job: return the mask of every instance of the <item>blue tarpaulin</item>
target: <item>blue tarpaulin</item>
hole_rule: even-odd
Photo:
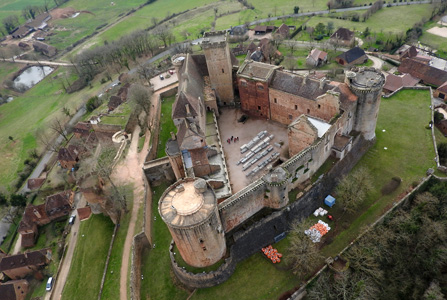
[[[331,207],[335,204],[335,200],[336,200],[333,196],[329,195],[325,198],[324,202],[327,206]]]

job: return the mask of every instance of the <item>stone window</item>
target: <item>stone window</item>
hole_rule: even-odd
[[[310,109],[307,109],[307,114],[310,114]]]
[[[289,116],[289,120],[292,120],[293,116],[289,114],[288,118]]]
[[[297,105],[294,106],[295,108],[296,111],[298,108],[298,106]]]
[[[263,85],[259,84],[257,86],[258,90],[263,90],[264,89]]]
[[[239,81],[241,82],[241,86],[246,87],[247,86],[247,82],[244,80]]]
[[[222,73],[224,73],[224,69],[222,67]]]
[[[258,110],[261,110],[261,106],[258,106]]]
[[[277,103],[277,98],[274,98],[274,103]]]
[[[321,107],[320,103],[319,105],[318,103],[318,109],[322,108]]]

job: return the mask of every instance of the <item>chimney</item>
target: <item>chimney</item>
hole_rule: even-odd
[[[33,213],[37,216],[36,217],[40,219],[41,218],[42,218],[41,214],[35,209],[33,209]]]
[[[190,104],[186,104],[185,106],[187,114],[187,116],[190,116],[191,115],[189,105]]]
[[[324,88],[326,82],[325,78],[322,78],[320,81],[320,83],[319,88],[322,89]]]
[[[310,75],[306,74],[303,76],[302,86],[303,84],[304,86],[307,82],[308,76]]]
[[[170,133],[171,137],[171,138],[174,142],[176,140],[176,136],[174,132],[171,131]]]

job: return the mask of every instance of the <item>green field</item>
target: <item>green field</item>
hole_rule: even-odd
[[[412,28],[415,23],[421,21],[423,17],[429,19],[431,11],[430,8],[431,8],[430,4],[423,4],[421,5],[413,5],[394,7],[386,7],[372,15],[369,19],[364,22],[355,22],[348,20],[343,20],[334,18],[330,18],[326,16],[318,16],[312,17],[307,26],[315,27],[320,22],[326,25],[329,22],[333,22],[335,28],[343,27],[358,31],[364,31],[368,27],[372,33],[405,33],[407,29]],[[361,16],[365,11],[356,11]]]
[[[35,138],[36,131],[42,128],[47,129],[47,124],[56,117],[65,118],[61,111],[63,107],[67,107],[72,114],[92,95],[96,94],[101,87],[98,83],[94,83],[91,89],[87,88],[79,92],[71,94],[66,94],[62,88],[61,79],[54,77],[61,76],[67,71],[60,67],[48,76],[38,84],[21,95],[17,97],[11,102],[0,106],[0,154],[2,158],[0,161],[0,185],[10,190],[12,189],[11,184],[14,180],[19,172],[23,169],[23,162],[28,156],[29,151],[37,148],[42,151]],[[13,141],[9,140],[9,136],[13,137]],[[0,62],[0,67],[3,63],[4,62]]]
[[[157,158],[160,158],[166,156],[165,149],[165,145],[168,139],[171,137],[170,132],[176,133],[177,129],[174,124],[171,118],[172,105],[175,101],[175,96],[170,96],[172,97],[164,98],[162,103],[161,112],[163,116],[160,123],[161,129],[159,133],[159,143],[157,151]]]
[[[133,185],[129,185],[125,187],[125,192],[126,200],[128,204],[128,212],[121,219],[120,224],[112,249],[102,295],[102,299],[120,299],[120,284],[122,259],[123,253],[123,249],[126,238],[131,215],[133,199]]]
[[[102,215],[92,215],[90,219],[82,222],[78,235],[78,241],[74,252],[69,274],[63,290],[62,299],[78,299],[81,294],[83,299],[97,299],[108,250],[113,233],[114,225],[109,218]]]
[[[23,24],[26,20],[21,16],[22,10],[25,7],[29,5],[34,6],[43,6],[45,2],[45,0],[1,0],[0,3],[0,20],[2,20],[6,17],[12,15],[16,15]],[[51,1],[47,1],[49,5],[49,8],[53,7],[55,2]]]

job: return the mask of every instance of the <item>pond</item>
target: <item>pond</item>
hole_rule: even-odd
[[[30,88],[39,82],[48,75],[54,70],[54,68],[47,66],[33,66],[26,69],[18,76],[14,79],[14,88],[20,91],[24,91]]]

